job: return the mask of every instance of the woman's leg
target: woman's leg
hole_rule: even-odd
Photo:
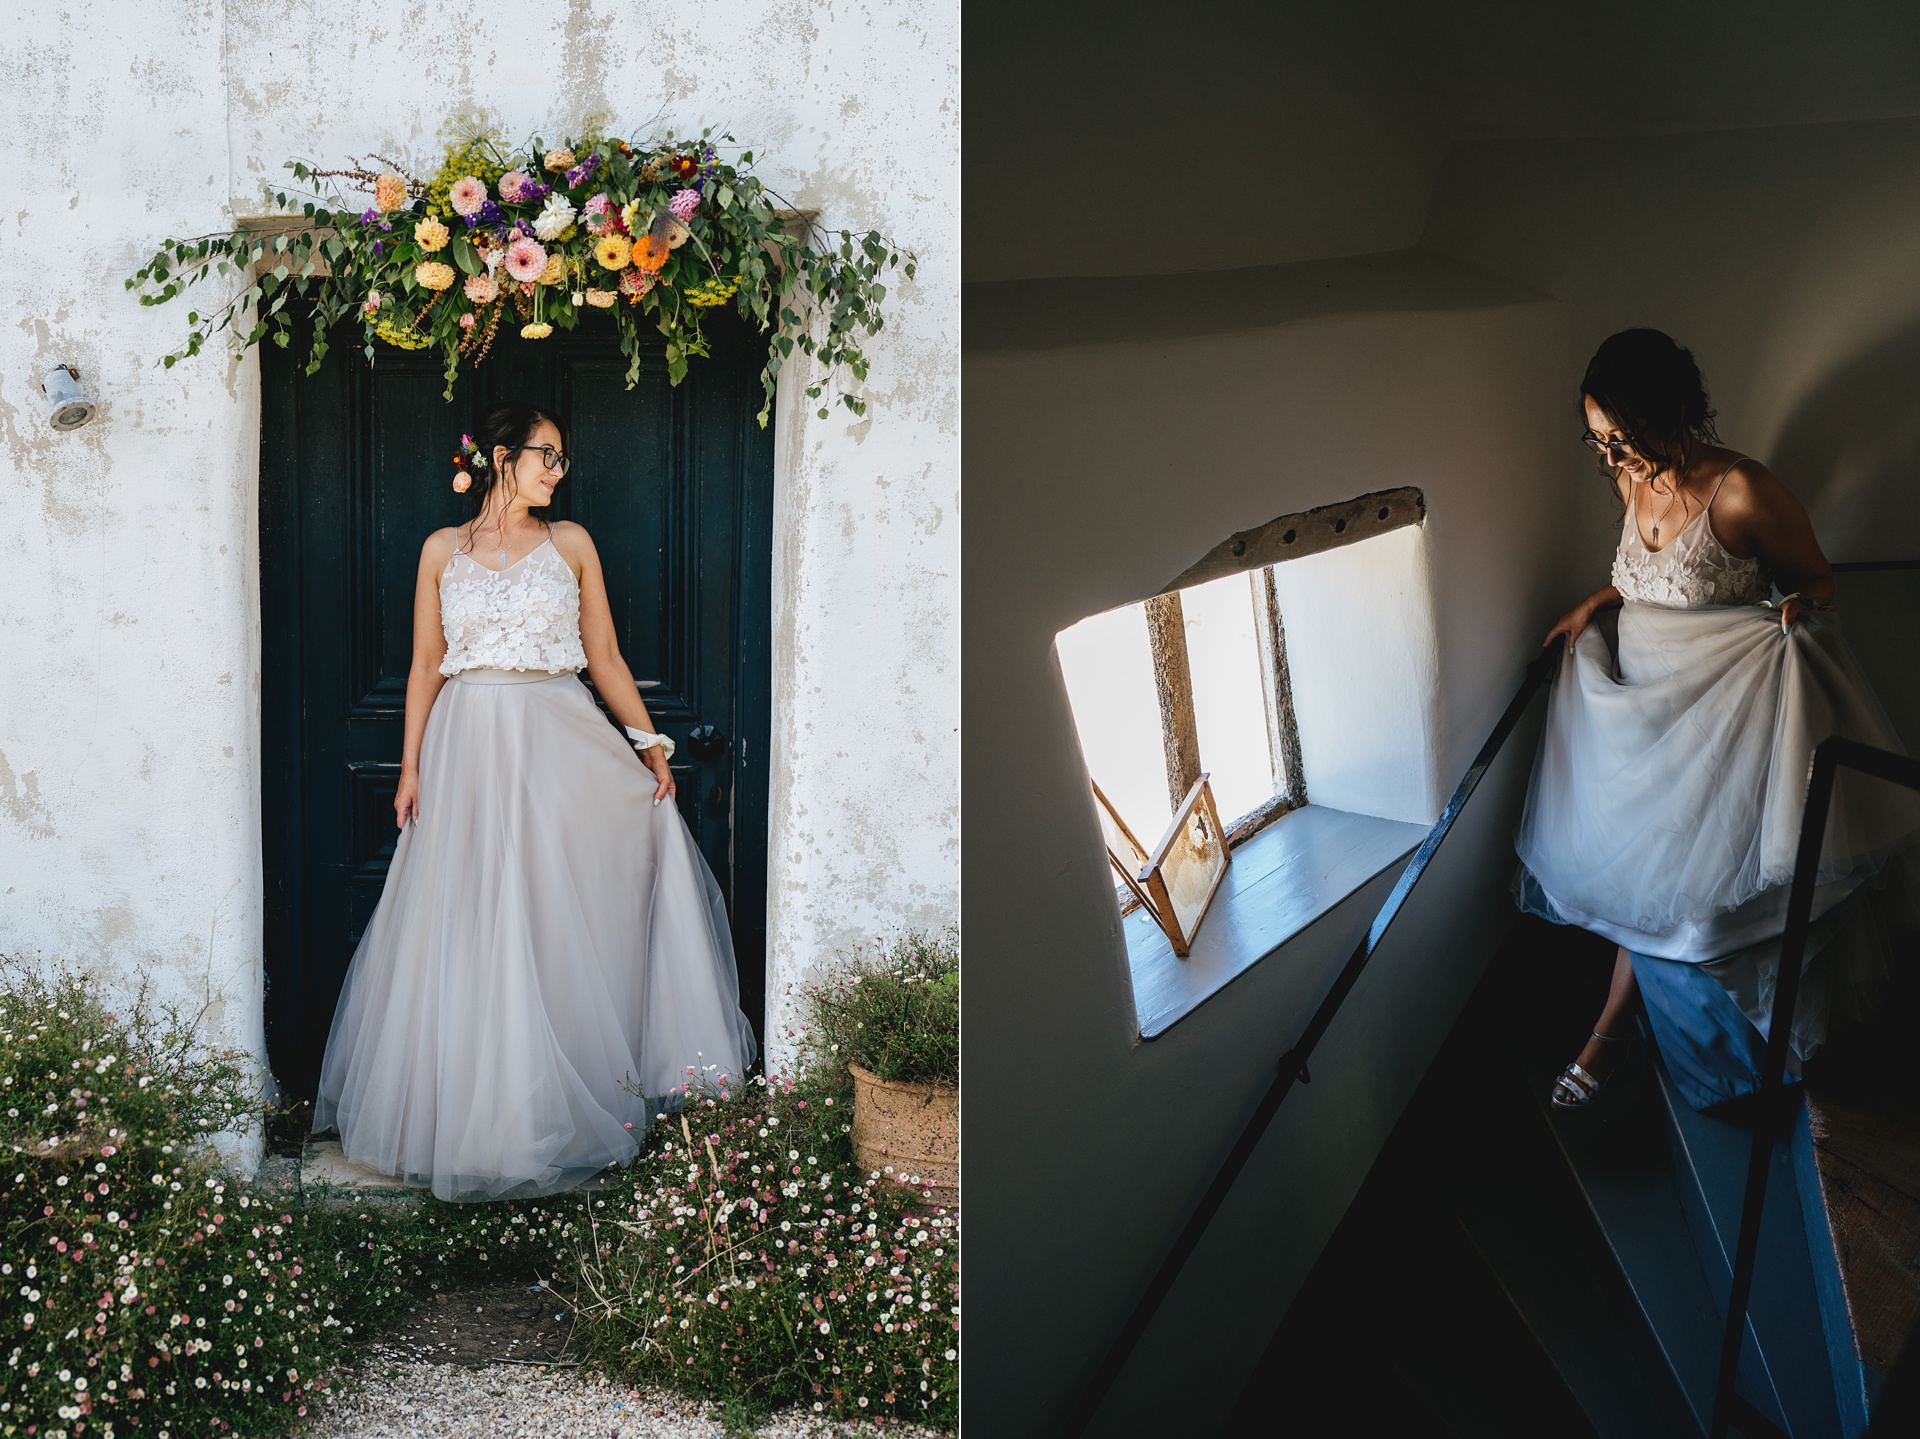
[[[1594,1028],[1597,1034],[1613,1039],[1625,1038],[1630,1032],[1632,1006],[1637,994],[1637,985],[1629,953],[1621,946],[1617,952],[1608,1000]],[[1597,1078],[1604,1078],[1620,1049],[1620,1045],[1603,1043],[1590,1036],[1577,1062]]]

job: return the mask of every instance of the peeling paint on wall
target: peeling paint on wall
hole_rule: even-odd
[[[263,1054],[259,821],[258,364],[231,361],[218,344],[168,371],[154,362],[181,343],[193,298],[145,308],[120,286],[162,237],[200,235],[258,210],[262,183],[286,181],[285,158],[327,163],[375,151],[430,162],[443,116],[484,109],[509,134],[554,136],[594,110],[647,132],[730,131],[752,147],[766,183],[830,227],[876,228],[918,252],[919,279],[890,285],[887,329],[869,344],[868,420],[813,419],[800,365],[787,367],[779,402],[768,987],[774,1059],[785,989],[873,934],[952,921],[957,895],[957,534],[958,253],[957,9],[947,0],[875,0],[829,9],[805,0],[706,0],[670,8],[600,0],[545,0],[508,10],[425,3],[400,14],[363,0],[290,8],[254,0],[155,0],[135,33],[109,0],[78,0],[53,23],[14,26],[0,40],[6,72],[38,79],[0,94],[0,111],[21,143],[10,170],[11,217],[2,230],[14,316],[0,328],[0,484],[16,521],[0,538],[0,952],[71,960],[199,1012],[208,1038]],[[57,360],[78,364],[102,408],[85,429],[56,435],[39,415],[35,375]]]

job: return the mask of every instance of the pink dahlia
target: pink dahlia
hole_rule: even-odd
[[[485,305],[495,299],[499,292],[499,286],[490,270],[488,273],[469,277],[464,284],[464,293],[471,302],[477,305]]]
[[[619,286],[621,291],[633,296],[643,295],[651,289],[655,281],[655,275],[643,270],[630,268],[619,271]]]
[[[547,268],[548,258],[546,251],[537,241],[523,236],[508,246],[504,263],[509,273],[514,279],[527,283],[538,280]]]
[[[449,203],[454,211],[462,216],[469,216],[478,212],[488,199],[486,185],[475,176],[466,176],[454,181],[448,192]]]
[[[609,197],[602,191],[586,201],[580,213],[582,221],[592,234],[599,235],[606,233],[610,223]]]
[[[522,197],[522,192],[531,179],[524,171],[510,170],[499,178],[498,187],[501,198],[509,202],[518,202]]]
[[[669,209],[676,218],[684,223],[690,221],[697,211],[701,200],[700,192],[692,189],[682,189],[673,196],[669,203]]]

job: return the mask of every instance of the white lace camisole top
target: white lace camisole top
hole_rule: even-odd
[[[1634,507],[1629,504],[1612,569],[1612,582],[1625,601],[1683,609],[1763,603],[1771,594],[1771,582],[1757,559],[1733,556],[1714,535],[1708,516],[1719,488],[1718,482],[1705,507],[1658,551],[1649,550],[1641,538]]]
[[[439,585],[442,618],[447,648],[439,673],[450,676],[472,668],[559,673],[582,670],[587,665],[579,633],[580,606],[578,584],[569,566],[549,539],[510,566],[497,571],[479,563],[469,554],[457,551],[442,574]]]

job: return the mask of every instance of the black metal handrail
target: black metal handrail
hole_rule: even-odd
[[[1343,967],[1299,1038],[1277,1061],[1275,1077],[1112,1344],[1069,1417],[1063,1432],[1067,1439],[1076,1439],[1087,1427],[1296,1081],[1311,1083],[1307,1062],[1382,941],[1439,847],[1532,700],[1555,672],[1565,641],[1557,636],[1528,667],[1524,680],[1372,922],[1367,933]]]
[[[1784,1100],[1783,1072],[1811,914],[1812,899],[1838,770],[1843,766],[1920,792],[1920,761],[1836,736],[1817,745],[1812,760],[1762,1070],[1755,1125],[1720,1360],[1710,1439],[1726,1439],[1730,1424],[1737,1424],[1753,1439],[1769,1439],[1778,1429],[1756,1413],[1735,1389],[1773,1146],[1790,1111]],[[1920,562],[1890,562],[1883,566],[1920,568]]]

